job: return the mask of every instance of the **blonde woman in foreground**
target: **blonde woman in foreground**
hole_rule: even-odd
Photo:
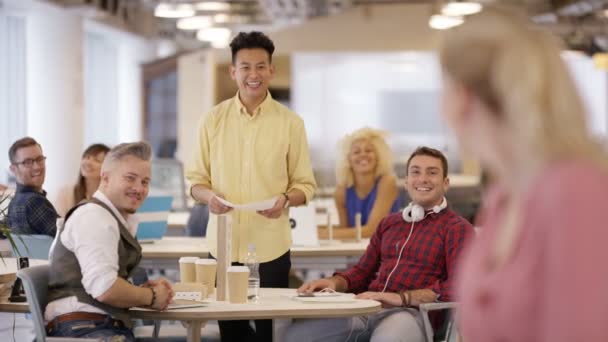
[[[560,46],[555,38],[533,26],[525,19],[503,9],[487,8],[482,13],[468,17],[464,24],[446,33],[440,51],[444,85],[443,116],[464,149],[478,158],[495,180],[488,191],[486,204],[481,215],[483,231],[466,254],[460,273],[459,290],[461,331],[466,341],[510,341],[523,342],[608,341],[608,274],[602,264],[608,257],[606,221],[608,223],[608,165],[604,154],[588,133],[581,101],[560,55]]]
[[[357,213],[361,213],[361,234],[364,239],[372,236],[381,220],[390,213],[395,212],[399,210],[397,182],[392,167],[392,154],[385,140],[385,132],[366,127],[358,130],[343,138],[340,144],[340,153],[336,168],[337,183],[334,198],[340,221],[338,227],[333,229],[333,237],[339,239],[352,239],[356,237],[355,218]],[[328,238],[328,230],[320,227],[318,235],[322,238]]]

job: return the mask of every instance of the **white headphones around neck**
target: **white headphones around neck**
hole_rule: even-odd
[[[425,218],[427,214],[422,206],[419,205],[412,202],[402,210],[402,215],[403,219],[407,222],[418,222]],[[441,204],[435,206],[431,209],[429,213],[431,212],[436,214],[444,210],[447,206],[447,201],[444,196]]]

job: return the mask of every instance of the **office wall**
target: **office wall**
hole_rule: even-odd
[[[102,142],[110,145],[142,139],[142,100],[141,69],[140,64],[147,62],[155,58],[154,44],[150,41],[133,34],[114,28],[91,19],[86,19],[84,23],[85,35],[84,53],[85,59],[85,146],[93,143]]]
[[[178,126],[177,149],[176,155],[178,159],[187,164],[191,158],[193,151],[193,147],[196,143],[196,136],[198,123],[204,114],[212,108],[215,103],[215,84],[216,62],[215,53],[211,50],[204,50],[180,56],[178,60],[178,115],[177,122]]]
[[[405,52],[309,53],[295,53],[292,62],[292,107],[304,120],[311,150],[313,164],[319,172],[331,177],[338,151],[337,144],[340,139],[358,129],[366,126],[389,132],[388,142],[395,155],[395,161],[403,161],[418,145],[428,145],[442,150],[447,154],[452,170],[458,172],[460,160],[457,146],[450,135],[440,116],[439,106],[441,81],[437,57],[434,52],[409,51]],[[331,185],[332,179],[321,181]]]
[[[47,157],[47,175],[45,185],[51,199],[55,197],[60,187],[75,181],[79,167],[80,156],[86,144],[91,141],[114,144],[120,141],[140,139],[141,133],[141,83],[139,75],[139,62],[153,58],[153,46],[148,40],[92,22],[91,12],[78,9],[67,9],[45,1],[27,0],[8,0],[3,2],[2,11],[18,13],[25,21],[25,85],[25,131],[21,134],[32,136],[40,142]],[[90,92],[104,95],[100,103],[112,103],[111,110],[97,110],[92,117],[85,119],[85,104],[93,99],[91,93],[85,95],[84,64],[85,32],[92,32],[98,37],[110,43],[114,51],[112,63],[96,64],[102,76],[104,71],[115,76],[111,84],[104,83],[94,76],[90,81]],[[102,132],[106,129],[112,131],[112,139],[104,139],[103,134],[94,136],[87,141],[84,132]],[[0,146],[5,152],[9,146]]]
[[[605,138],[608,131],[608,73],[596,67],[590,57],[581,53],[564,52],[562,56],[568,67],[579,92],[581,96],[587,112],[588,126],[592,134]]]
[[[27,8],[26,23],[26,66],[27,134],[38,140],[47,158],[47,169],[45,187],[52,199],[63,184],[74,182],[77,173],[83,140],[83,81],[82,68],[83,62],[82,53],[83,31],[82,18],[77,14],[43,2],[27,1],[31,5]]]

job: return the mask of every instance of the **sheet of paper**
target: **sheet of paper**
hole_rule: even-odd
[[[313,303],[326,303],[330,302],[339,303],[346,303],[356,301],[354,294],[348,293],[328,293],[316,292],[311,296],[301,296],[297,294],[291,295],[287,295],[287,297],[293,300],[302,302]]]
[[[269,209],[273,207],[276,201],[276,198],[272,198],[265,200],[257,202],[253,202],[244,204],[235,204],[228,201],[219,197],[217,197],[220,202],[225,205],[229,207],[233,208],[237,210],[250,211],[260,211]]]

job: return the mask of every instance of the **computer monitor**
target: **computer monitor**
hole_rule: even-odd
[[[168,215],[173,201],[173,197],[169,195],[149,195],[137,211],[139,223],[137,230],[136,237],[140,242],[149,242],[162,239],[166,232],[168,223]]]
[[[184,172],[182,163],[176,159],[153,159],[151,163],[152,169],[151,189],[171,194],[173,196],[172,211],[184,211],[188,210],[186,189]]]
[[[316,211],[315,206],[309,204],[308,206],[294,207],[289,209],[289,219],[292,231],[292,240],[294,246],[318,246],[319,244],[316,220]]]

